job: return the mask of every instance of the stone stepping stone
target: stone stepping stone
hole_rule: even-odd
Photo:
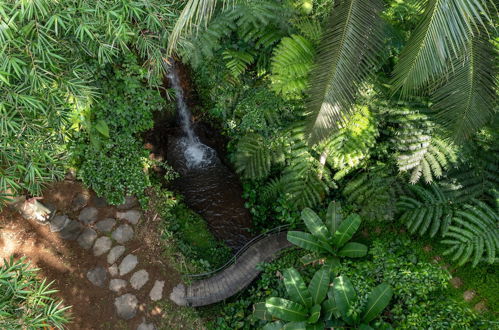
[[[71,208],[73,211],[77,211],[81,209],[87,205],[90,198],[90,194],[87,192],[80,192],[82,193],[78,193],[72,201]]]
[[[150,299],[153,301],[157,301],[162,299],[162,295],[165,282],[163,281],[156,280],[156,281],[154,285],[149,294]]]
[[[112,241],[109,237],[103,236],[96,240],[94,244],[93,249],[94,256],[100,256],[106,253],[110,250],[112,245]]]
[[[104,233],[108,233],[112,231],[112,229],[115,225],[116,224],[116,220],[111,218],[107,218],[103,220],[96,223],[95,228],[99,231]]]
[[[468,302],[474,299],[476,295],[476,292],[473,290],[468,290],[463,293],[463,299]]]
[[[156,330],[156,328],[154,324],[150,323],[146,323],[145,319],[137,328],[137,330]]]
[[[125,210],[130,209],[134,207],[138,206],[138,202],[136,197],[132,196],[127,196],[125,197],[125,201],[124,203],[117,206],[117,209],[121,210]]]
[[[450,281],[451,285],[455,288],[460,288],[463,284],[463,280],[462,282],[461,278],[457,277],[453,277]]]
[[[90,228],[86,228],[77,239],[78,244],[84,249],[87,250],[91,248],[98,235],[96,231]]]
[[[95,207],[99,208],[103,208],[108,206],[107,200],[103,197],[94,196],[92,199],[92,203]]]
[[[111,265],[108,269],[108,271],[111,277],[114,277],[119,275],[119,270],[117,265],[115,264]]]
[[[128,254],[122,261],[118,268],[119,268],[119,271],[120,277],[129,273],[136,267],[138,263],[138,259],[135,255],[131,254]]]
[[[115,229],[111,236],[112,236],[113,239],[117,241],[118,243],[123,244],[129,241],[133,238],[134,232],[131,226],[126,224],[124,224]]]
[[[84,228],[79,222],[72,220],[69,219],[68,223],[65,225],[63,229],[59,232],[59,236],[64,239],[67,240],[76,240],[81,233],[84,229]]]
[[[86,276],[89,281],[96,286],[100,287],[104,287],[107,279],[107,273],[105,269],[103,267],[99,266],[87,272]]]
[[[136,314],[137,307],[138,305],[138,301],[136,297],[132,294],[128,293],[116,298],[114,304],[116,308],[117,313],[120,318],[127,320],[132,319]]]
[[[80,213],[78,218],[82,223],[86,224],[90,224],[94,223],[97,219],[98,214],[98,210],[94,207],[85,207]]]
[[[139,270],[133,274],[130,280],[131,285],[133,289],[139,290],[147,283],[149,279],[149,275],[147,271],[145,270]]]
[[[136,210],[127,210],[129,211],[121,212],[117,212],[116,214],[116,218],[125,220],[134,225],[136,225],[139,221],[142,215],[142,214],[140,211]]]
[[[50,223],[49,228],[51,232],[60,232],[70,221],[70,220],[67,215],[57,215],[59,216],[55,216]]]
[[[120,279],[111,279],[110,283],[109,284],[109,289],[114,292],[118,293],[122,290],[126,288],[127,284],[128,283],[124,280]]]
[[[481,313],[486,311],[487,310],[487,306],[485,301],[481,301],[477,303],[473,308],[475,311]]]
[[[125,251],[125,247],[120,245],[113,247],[110,251],[107,257],[107,261],[109,264],[113,264],[122,256]]]

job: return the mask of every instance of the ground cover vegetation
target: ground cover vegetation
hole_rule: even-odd
[[[145,207],[148,203],[161,214],[166,251],[187,257],[178,268],[183,272],[210,270],[223,263],[230,252],[212,237],[202,219],[187,208],[177,197],[159,186],[149,168],[155,165],[144,148],[141,134],[153,128],[154,113],[173,110],[175,104],[162,98],[163,57],[173,55],[189,66],[203,110],[198,118],[213,123],[228,139],[228,158],[242,180],[247,208],[252,212],[254,231],[263,231],[282,224],[290,224],[289,240],[302,249],[294,249],[273,263],[261,265],[263,273],[253,285],[226,303],[199,310],[212,329],[322,329],[325,325],[370,328],[491,328],[497,325],[497,258],[499,231],[497,80],[497,8],[489,0],[375,0],[256,0],[224,1],[209,0],[128,2],[62,1],[0,1],[0,200],[16,194],[39,195],[44,184],[62,177],[70,167],[84,183],[113,204],[121,204],[127,194],[137,195]],[[429,244],[479,296],[486,299],[487,312],[478,315],[462,299],[462,292],[449,287],[450,274],[422,251]],[[58,305],[47,297],[43,319],[37,320],[25,313],[23,320],[59,326],[66,322]],[[28,272],[22,265],[5,266]],[[153,195],[145,189],[156,184]]]

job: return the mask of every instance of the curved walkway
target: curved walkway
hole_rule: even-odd
[[[169,298],[178,305],[198,307],[216,303],[232,296],[246,287],[258,276],[260,272],[256,267],[259,263],[272,261],[278,256],[280,251],[293,245],[287,239],[287,230],[273,235],[268,236],[254,243],[238,258],[234,264],[210,278],[198,281],[189,286],[185,287],[182,283],[177,285],[172,291]]]

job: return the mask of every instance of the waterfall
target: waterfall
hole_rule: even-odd
[[[166,68],[168,73],[167,77],[175,91],[176,98],[181,127],[185,137],[179,140],[179,147],[183,152],[187,168],[191,169],[198,168],[203,168],[213,164],[217,157],[215,150],[209,147],[201,142],[193,129],[191,120],[192,116],[188,107],[185,101],[184,93],[180,83],[178,72],[176,68],[174,60],[170,58],[170,63],[164,62]]]

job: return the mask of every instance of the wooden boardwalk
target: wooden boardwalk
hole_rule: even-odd
[[[219,302],[236,294],[247,286],[258,276],[260,272],[256,267],[259,263],[272,261],[278,256],[280,251],[293,245],[287,239],[287,231],[268,236],[252,244],[231,266],[209,278],[195,282],[191,285],[186,287],[182,284],[177,285],[172,291],[169,298],[178,305],[183,306],[192,306],[194,307],[203,306]]]

